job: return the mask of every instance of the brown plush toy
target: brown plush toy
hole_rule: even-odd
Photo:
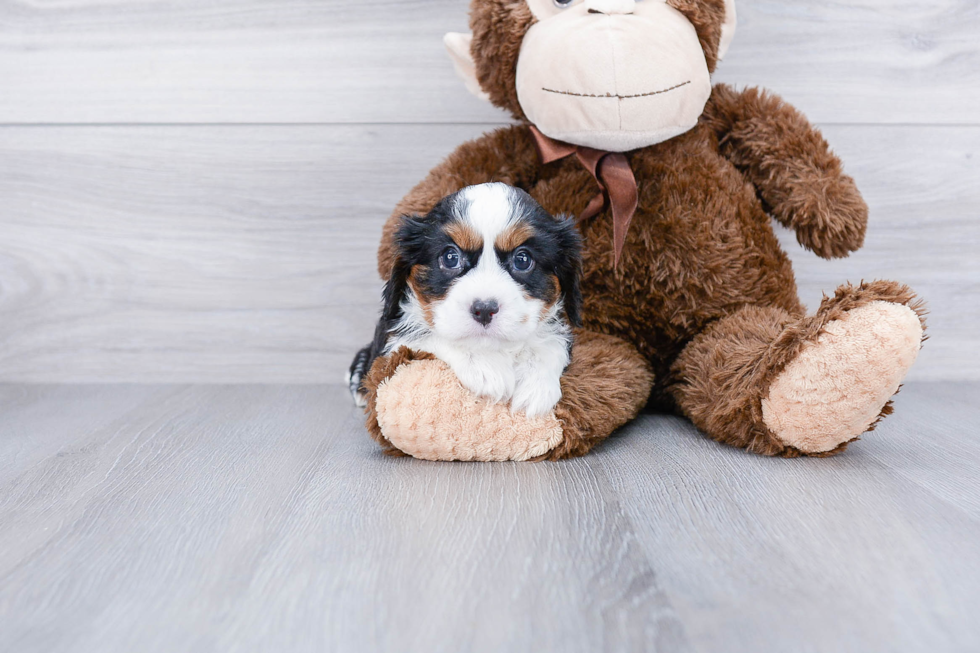
[[[403,349],[378,358],[360,385],[368,404],[368,429],[387,453],[439,460],[556,459],[584,454],[648,405],[681,413],[713,439],[768,456],[836,454],[890,412],[890,399],[916,358],[925,332],[921,303],[906,286],[889,280],[842,286],[809,317],[799,301],[792,269],[771,228],[772,218],[795,231],[800,244],[823,258],[843,257],[863,245],[868,207],[826,142],[798,111],[768,92],[711,85],[710,76],[731,40],[735,25],[734,0],[472,0],[471,35],[449,34],[445,41],[469,89],[512,113],[519,122],[462,145],[402,200],[384,229],[378,271],[387,280],[397,257],[393,231],[400,215],[427,213],[440,198],[467,186],[498,180],[524,189],[550,213],[579,215],[583,240],[584,329],[577,334],[571,362],[562,379],[563,396],[552,415],[532,420],[467,392],[444,364],[429,355]]]

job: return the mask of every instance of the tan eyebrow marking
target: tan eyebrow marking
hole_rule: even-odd
[[[495,239],[495,248],[500,251],[505,252],[511,251],[515,249],[525,242],[535,234],[534,230],[529,224],[519,222],[515,224],[507,226]]]
[[[472,252],[482,250],[483,246],[483,240],[482,236],[468,225],[458,222],[452,222],[444,228],[445,233],[463,250]]]

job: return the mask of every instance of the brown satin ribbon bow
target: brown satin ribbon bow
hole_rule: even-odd
[[[544,165],[575,154],[582,165],[593,175],[600,187],[600,193],[593,198],[577,220],[579,222],[595,217],[603,210],[607,197],[612,210],[614,243],[614,265],[618,267],[629,226],[638,204],[638,194],[636,181],[625,155],[617,152],[606,152],[582,146],[577,146],[555,140],[542,134],[535,126],[529,125]]]

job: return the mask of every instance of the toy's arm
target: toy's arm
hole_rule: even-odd
[[[523,412],[512,413],[509,407],[475,395],[463,388],[447,365],[428,354],[415,352],[403,347],[389,355],[378,357],[364,380],[367,404],[367,429],[386,454],[396,456],[408,455],[429,460],[553,460],[583,455],[618,428],[635,417],[647,401],[654,380],[649,364],[631,344],[614,337],[581,331],[577,333],[571,362],[561,380],[563,396],[551,414],[529,420]]]
[[[378,254],[378,270],[382,279],[388,280],[395,258],[394,236],[399,218],[404,215],[424,214],[430,211],[440,199],[467,186],[490,182],[502,182],[525,189],[536,183],[540,166],[539,156],[530,131],[526,126],[514,126],[498,129],[479,138],[461,145],[441,163],[430,171],[428,175],[399,202],[384,227]]]
[[[799,243],[824,258],[844,257],[862,246],[866,230],[868,210],[852,178],[843,173],[841,160],[830,151],[826,141],[801,113],[775,95],[755,88],[741,91],[720,84],[715,87],[704,114],[704,119],[718,137],[720,150],[755,186],[767,212],[784,225],[795,230]]]

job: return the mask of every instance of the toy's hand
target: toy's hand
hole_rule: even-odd
[[[852,178],[844,174],[842,162],[831,150],[819,131],[812,127],[802,114],[773,94],[757,89],[738,91],[723,84],[716,86],[705,112],[704,121],[715,131],[721,152],[752,182],[767,211],[779,222],[795,231],[800,244],[823,258],[844,257],[862,246],[867,226],[868,209]]]
[[[405,348],[376,360],[364,381],[367,398],[368,430],[388,455],[410,455],[421,459],[481,461],[555,459],[582,455],[636,415],[648,399],[653,379],[648,363],[630,344],[613,337],[583,331],[576,334],[571,363],[561,379],[562,396],[553,412],[531,419],[521,411],[512,412],[508,404],[495,404],[466,390],[446,364],[425,353],[414,352]]]
[[[369,429],[390,455],[401,453],[428,460],[486,461],[525,460],[545,455],[563,440],[563,430],[553,412],[531,419],[521,411],[512,412],[507,404],[494,403],[465,389],[445,362],[403,348],[375,364],[365,384],[368,390]]]
[[[863,244],[868,218],[868,208],[851,177],[841,174],[831,175],[827,174],[820,183],[802,184],[792,187],[779,197],[781,201],[772,207],[773,214],[779,221],[795,229],[798,243],[825,259],[845,257]],[[809,170],[811,175],[817,174]]]

